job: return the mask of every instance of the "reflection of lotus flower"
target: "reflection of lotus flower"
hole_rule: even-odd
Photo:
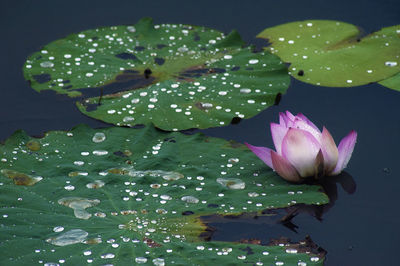
[[[346,166],[351,157],[356,142],[357,134],[353,129],[346,137],[342,139],[338,147],[336,145],[331,135],[324,126],[322,132],[308,119],[302,113],[295,116],[287,110],[285,114],[280,112],[280,124],[271,123],[271,132],[276,151],[270,149],[265,147],[257,147],[246,143],[247,147],[261,159],[265,163],[277,172],[280,176],[289,181],[294,182],[301,182],[303,178],[312,176],[316,178],[325,175],[338,175]]]

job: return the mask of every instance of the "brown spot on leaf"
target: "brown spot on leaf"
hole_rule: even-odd
[[[201,102],[196,102],[194,105],[195,107],[201,110],[205,110],[208,108],[204,108]]]
[[[12,170],[6,169],[2,169],[0,172],[5,176],[13,180],[14,184],[18,185],[31,186],[42,180],[42,177],[33,177],[29,175],[19,172]]]
[[[244,145],[240,143],[233,140],[230,140],[228,144],[230,146],[228,147],[235,148],[239,148],[243,146]]]
[[[128,174],[128,171],[126,170],[121,169],[117,168],[111,168],[113,169],[109,169],[108,172],[109,173],[113,174],[124,175]]]
[[[30,140],[32,141],[29,141],[26,145],[28,149],[32,151],[36,151],[40,150],[41,146],[39,142],[35,140]]]
[[[132,154],[133,153],[129,150],[127,149],[123,151],[123,154],[126,156],[131,156]]]
[[[123,210],[119,212],[122,214],[120,215],[130,215],[137,214],[137,211],[133,210]]]
[[[145,237],[144,236],[143,241],[148,247],[153,248],[157,247],[161,247],[162,245],[149,238]]]
[[[92,245],[94,244],[98,244],[102,242],[101,238],[90,238],[92,239],[88,239],[83,242],[86,244]]]

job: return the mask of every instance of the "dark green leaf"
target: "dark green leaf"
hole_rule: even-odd
[[[209,214],[237,214],[287,206],[298,203],[315,204],[324,204],[328,202],[327,196],[321,192],[319,186],[288,184],[267,167],[242,145],[236,145],[221,139],[209,138],[199,134],[188,136],[177,132],[165,133],[150,127],[142,129],[112,128],[95,130],[80,125],[70,132],[53,131],[40,139],[34,139],[21,132],[16,133],[0,147],[0,234],[2,255],[0,265],[32,265],[40,263],[61,263],[81,265],[92,262],[96,265],[111,263],[119,265],[128,265],[145,261],[159,265],[175,263],[189,265],[209,262],[235,264],[243,261],[254,265],[259,261],[269,264],[281,261],[287,264],[296,264],[301,261],[309,265],[323,263],[315,254],[303,254],[301,249],[295,250],[289,246],[266,246],[220,242],[204,242],[198,235],[206,229],[199,216]],[[26,184],[22,181],[32,179],[38,182]]]
[[[215,30],[198,26],[169,24],[153,25],[151,19],[143,19],[133,26],[116,26],[84,31],[50,43],[28,58],[24,68],[25,77],[36,91],[51,90],[71,96],[78,96],[82,94],[86,97],[105,95],[101,98],[95,97],[78,103],[78,107],[84,114],[100,120],[118,125],[153,124],[164,130],[213,127],[229,124],[234,117],[248,118],[273,105],[278,94],[284,94],[290,82],[286,67],[278,57],[267,52],[253,53],[250,47],[243,48],[244,44],[236,30],[227,35]]]

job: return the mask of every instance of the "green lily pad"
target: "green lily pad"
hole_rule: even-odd
[[[382,80],[391,77],[400,71],[400,25],[384,28],[376,32],[361,38],[359,28],[353,25],[344,22],[324,20],[310,20],[293,22],[266,29],[256,36],[260,38],[268,39],[271,45],[265,49],[281,57],[283,61],[291,63],[289,70],[292,76],[299,80],[316,85],[335,87],[348,87],[362,85]]]
[[[153,25],[152,19],[143,19],[135,25],[107,27],[84,31],[50,43],[28,58],[24,67],[24,75],[36,91],[51,90],[73,96],[93,97],[103,95],[102,100],[96,97],[78,103],[79,109],[88,116],[117,125],[153,124],[164,130],[213,127],[229,124],[233,118],[250,118],[274,103],[276,96],[285,92],[291,82],[286,67],[278,57],[267,52],[254,53],[250,47],[244,47],[244,43],[236,31],[226,35],[219,31],[203,27],[178,24],[169,24]]]
[[[207,242],[198,237],[206,229],[199,216],[209,214],[237,214],[287,206],[298,203],[315,204],[326,204],[328,199],[318,186],[288,184],[279,177],[243,145],[199,134],[187,136],[178,132],[166,133],[149,126],[143,129],[113,128],[95,130],[84,126],[79,126],[69,132],[54,131],[39,139],[31,138],[23,132],[17,132],[0,147],[0,240],[0,247],[4,255],[0,259],[1,265],[31,265],[38,264],[53,265],[63,263],[81,265],[88,263],[127,265],[138,263],[161,265],[174,263],[187,265],[202,264],[206,261],[232,264],[244,262],[254,264],[263,262],[268,264],[282,262],[289,264],[313,265],[323,263],[323,257],[318,257],[315,253],[305,254],[303,249],[293,249],[291,245],[264,246],[247,243]],[[25,182],[33,179],[38,182]]]
[[[397,74],[387,79],[381,81],[378,83],[388,88],[395,90],[400,91],[400,73]]]

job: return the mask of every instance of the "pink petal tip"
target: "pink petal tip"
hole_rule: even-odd
[[[254,146],[245,142],[245,145],[258,157],[266,164],[271,168],[274,169],[273,166],[271,158],[271,152],[272,150],[266,147],[262,147]]]
[[[357,134],[356,131],[352,130],[347,136],[343,138],[339,144],[338,149],[338,161],[335,168],[330,174],[331,175],[338,175],[347,165],[352,155],[357,138]]]

